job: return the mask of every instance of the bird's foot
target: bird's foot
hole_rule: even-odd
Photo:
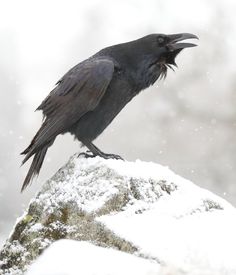
[[[108,159],[117,159],[124,160],[121,156],[114,154],[108,154],[103,152],[91,142],[84,142],[83,144],[90,150],[84,153],[81,154],[86,157],[91,157],[100,156],[101,158]],[[89,155],[88,153],[89,151]]]
[[[92,152],[88,150],[88,151],[80,153],[79,153],[78,157],[91,158],[95,157],[96,155],[95,156]]]
[[[117,159],[124,160],[121,156],[114,154],[110,154],[104,153],[100,151],[100,152],[95,154],[92,152],[88,150],[88,151],[80,153],[78,156],[78,157],[82,156],[86,158],[92,158],[98,156],[102,157],[100,158],[109,159]]]
[[[121,156],[114,154],[109,154],[101,152],[101,154],[99,154],[99,156],[105,159],[115,159],[120,160],[118,159],[123,160],[124,160]]]

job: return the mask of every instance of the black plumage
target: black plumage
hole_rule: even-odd
[[[181,34],[168,35],[160,34],[152,34],[133,41],[105,48],[86,60],[80,63],[67,72],[57,83],[56,86],[44,100],[37,109],[42,111],[45,118],[42,125],[27,148],[21,153],[26,155],[23,161],[24,164],[30,157],[34,155],[32,163],[22,187],[22,191],[26,188],[35,175],[39,173],[41,167],[48,148],[52,145],[57,135],[69,132],[75,136],[79,141],[89,149],[94,156],[98,155],[105,158],[121,158],[117,155],[111,154],[106,154],[99,150],[92,142],[105,129],[128,102],[141,91],[151,85],[159,78],[166,77],[167,69],[175,64],[175,58],[182,49],[195,46],[195,44],[189,43],[176,43],[182,40],[192,38],[197,38],[195,35],[185,33]]]

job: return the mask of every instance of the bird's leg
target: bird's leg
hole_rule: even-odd
[[[82,155],[86,157],[92,157],[99,156],[105,159],[111,159],[109,158],[115,159],[119,159],[123,160],[123,158],[118,155],[114,154],[108,154],[103,152],[91,142],[87,142],[83,144],[90,150],[87,152],[79,154]],[[92,152],[92,156],[90,153],[88,152]]]

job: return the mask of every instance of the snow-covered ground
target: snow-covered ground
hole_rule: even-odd
[[[79,241],[63,240],[54,242],[30,267],[27,275],[114,275],[118,274],[153,275],[232,275],[236,274],[236,209],[223,199],[177,175],[166,167],[153,163],[139,161],[131,162],[116,160],[106,160],[99,158],[87,159],[73,157],[56,175],[43,186],[42,190],[31,203],[31,215],[27,214],[23,220],[30,219],[25,228],[20,234],[23,238],[22,247],[27,250],[30,246],[26,236],[36,235],[40,244],[44,243],[44,234],[55,229],[58,237],[60,228],[64,230],[64,238],[71,238]],[[66,219],[60,219],[60,213],[66,209]],[[58,219],[48,222],[48,216]],[[55,240],[47,239],[47,245]],[[122,253],[115,248],[123,249]]]

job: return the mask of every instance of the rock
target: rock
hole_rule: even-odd
[[[189,181],[176,175],[167,168],[156,164],[138,161],[132,162],[117,160],[105,160],[98,157],[86,159],[75,155],[70,159],[68,163],[43,185],[41,191],[32,199],[26,212],[17,222],[13,231],[0,253],[0,274],[23,274],[35,259],[52,243],[61,239],[67,239],[90,242],[97,246],[119,250],[153,262],[157,265],[174,267],[175,272],[188,272],[179,274],[193,274],[194,269],[199,274],[236,274],[236,264],[234,258],[236,246],[235,234],[236,226],[236,210],[229,203],[208,191],[198,187]],[[71,252],[67,251],[68,257]]]

